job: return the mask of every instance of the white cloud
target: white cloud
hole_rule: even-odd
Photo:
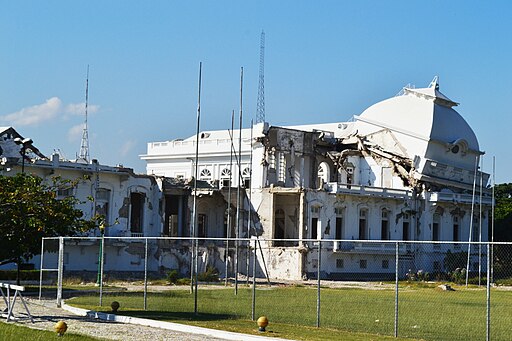
[[[9,122],[10,125],[17,126],[21,126],[36,125],[42,122],[50,120],[54,118],[58,114],[61,109],[62,105],[62,101],[57,97],[53,97],[45,101],[45,103],[23,108],[16,112],[1,116],[1,120]]]
[[[84,124],[82,123],[72,127],[68,130],[67,135],[68,141],[73,142],[81,140]]]
[[[125,157],[126,156],[132,151],[136,144],[136,140],[127,140],[121,147],[120,152],[121,156]]]
[[[60,116],[64,118],[70,115],[83,115],[85,112],[85,103],[77,103],[63,104],[61,99],[57,97],[48,98],[44,103],[22,108],[21,110],[6,115],[0,116],[0,122],[6,122],[10,125],[15,126],[26,126],[37,125],[44,122],[50,121]],[[99,109],[99,105],[88,105],[88,113],[96,113]],[[72,129],[76,129],[75,125]]]
[[[81,102],[83,103],[72,103],[65,106],[64,112],[67,114],[79,115],[83,115],[85,112],[85,102]],[[99,110],[99,106],[97,105],[90,105],[89,103],[88,108],[88,114],[95,113]]]

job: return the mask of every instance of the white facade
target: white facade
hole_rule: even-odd
[[[422,89],[405,88],[402,94],[371,106],[351,122],[283,127],[270,126],[266,123],[255,125],[251,134],[250,129],[243,129],[241,165],[244,170],[252,159],[252,177],[250,183],[245,182],[246,196],[242,209],[245,217],[251,212],[251,227],[266,239],[298,239],[298,241],[274,241],[265,244],[270,276],[277,278],[301,278],[315,273],[317,258],[315,240],[322,240],[323,276],[334,278],[360,273],[380,274],[393,273],[394,245],[374,242],[382,240],[411,241],[400,250],[405,267],[421,268],[430,271],[443,271],[443,259],[447,251],[456,252],[463,251],[458,243],[439,245],[413,244],[412,241],[469,241],[469,227],[473,226],[472,241],[486,241],[491,198],[485,189],[482,194],[482,215],[471,209],[473,197],[479,205],[480,190],[473,196],[472,190],[474,179],[487,185],[488,175],[474,171],[481,155],[475,133],[453,107],[458,105],[440,93],[436,78],[429,87]],[[194,176],[195,135],[184,140],[148,143],[148,153],[141,157],[147,161],[147,173],[188,178]],[[231,141],[229,131],[209,131],[200,133],[199,152],[199,179],[207,181],[226,198],[222,169],[229,167],[231,144],[238,155],[238,135]],[[248,237],[248,219],[240,221],[240,237]],[[237,186],[238,178],[236,161],[233,161],[233,186]],[[225,230],[224,224],[211,224],[208,231]],[[211,173],[200,173],[210,166]],[[219,210],[226,211],[226,203]]]

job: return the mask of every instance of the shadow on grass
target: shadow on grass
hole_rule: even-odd
[[[123,311],[116,313],[119,315],[142,318],[165,321],[208,321],[231,320],[236,320],[237,316],[228,314],[224,314],[202,313],[195,314],[192,312],[173,312],[151,311]]]

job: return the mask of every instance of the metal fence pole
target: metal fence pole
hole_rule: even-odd
[[[194,293],[194,314],[198,316],[198,260],[199,246],[199,242],[198,237],[195,237],[195,252],[194,275],[195,279],[194,280],[194,288],[195,286]]]
[[[63,274],[64,242],[64,241],[63,237],[59,237],[59,245],[58,266],[58,274],[57,295],[57,307],[61,308],[62,300],[62,290]]]
[[[256,269],[257,245],[257,241],[255,238],[254,242],[253,259],[253,265],[252,274],[253,278],[252,297],[252,319],[254,322],[255,318],[255,314],[256,294]]]
[[[99,305],[102,306],[103,285],[103,281],[104,263],[104,239],[103,234],[100,243],[100,280],[99,287],[100,285],[99,296]]]
[[[320,286],[321,282],[320,278],[321,272],[321,242],[319,239],[318,244],[318,254],[317,275],[317,321],[316,326],[320,328],[320,306],[321,302],[320,295]]]
[[[42,294],[42,289],[43,275],[43,271],[44,247],[44,238],[42,238],[41,243],[41,247],[40,266],[40,274],[39,293],[39,301],[41,300]]]
[[[145,253],[144,272],[144,310],[147,310],[147,275],[148,255],[148,239],[146,236],[145,241]]]
[[[398,301],[399,303],[398,297],[399,289],[398,291],[399,285],[399,242],[396,242],[395,261],[395,311],[394,332],[394,337],[398,337],[398,316],[399,318],[398,309]]]
[[[491,271],[490,267],[491,263],[490,261],[491,257],[490,250],[491,250],[490,245],[488,242],[487,247],[487,284],[486,282],[487,290],[486,288],[487,294],[487,298],[486,296],[487,304],[487,311],[486,332],[486,340],[489,341],[490,339],[490,323],[491,319],[490,304],[490,291]]]

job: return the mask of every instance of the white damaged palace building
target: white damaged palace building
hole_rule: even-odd
[[[396,241],[407,241],[399,245],[400,274],[410,269],[421,269],[431,272],[445,271],[443,261],[448,251],[454,253],[468,250],[460,241],[475,241],[487,241],[491,197],[485,188],[490,176],[475,169],[482,154],[474,131],[454,108],[459,105],[440,92],[437,77],[427,88],[404,88],[399,95],[374,104],[349,122],[279,127],[262,122],[252,128],[239,131],[203,131],[199,134],[198,179],[203,184],[197,191],[198,236],[205,238],[236,237],[245,238],[259,236],[264,257],[259,257],[258,271],[266,270],[271,278],[298,279],[316,275],[318,263],[318,241],[321,241],[321,277],[335,279],[366,278],[385,278],[395,272]],[[141,157],[147,162],[147,173],[177,179],[190,179],[195,175],[195,135],[188,138],[148,143],[147,153]],[[188,226],[176,223],[165,229],[170,236],[185,236],[190,234]],[[237,216],[235,188],[240,185],[243,189],[243,198],[240,202],[240,212]],[[471,257],[470,269],[478,269],[478,259]],[[241,149],[240,159],[233,158],[232,152]],[[452,243],[419,243],[430,241],[443,241]],[[166,221],[179,221],[177,217]]]
[[[56,154],[50,160],[38,151],[27,156],[26,171],[45,177],[56,175],[71,179],[89,175],[89,180],[61,195],[75,195],[84,203],[81,208],[87,216],[100,212],[107,218],[106,237],[120,238],[106,242],[105,249],[105,271],[142,271],[146,262],[151,272],[177,268],[184,275],[190,271],[190,237],[193,229],[199,239],[199,272],[213,266],[222,275],[234,276],[236,263],[240,274],[252,273],[252,265],[247,260],[257,250],[257,276],[279,279],[300,279],[316,276],[321,252],[321,277],[328,279],[383,279],[395,276],[395,253],[399,252],[399,273],[404,274],[410,269],[444,273],[446,253],[467,252],[467,241],[487,241],[492,198],[486,187],[489,175],[480,172],[477,168],[482,152],[472,129],[455,108],[458,104],[441,93],[436,79],[426,88],[404,88],[399,95],[374,104],[349,122],[278,127],[265,122],[257,124],[251,129],[206,131],[199,132],[197,172],[197,189],[194,190],[196,135],[181,139],[148,143],[146,154],[140,157],[147,162],[147,175],[136,175],[130,168],[104,166],[95,161],[83,163],[64,160]],[[98,243],[84,240],[66,244],[64,263],[66,271],[95,271],[98,266]],[[19,147],[12,142],[19,134],[11,127],[0,129],[0,144],[11,169],[10,175],[20,170]],[[477,248],[471,250],[470,270],[479,270]],[[226,239],[242,237],[237,260],[233,241],[226,247]],[[167,237],[151,243],[145,253],[144,240],[124,238]],[[195,197],[197,226],[190,228]],[[259,239],[258,250],[248,247],[247,240]],[[86,196],[95,198],[94,204],[85,200]],[[90,236],[100,236],[97,229]],[[55,252],[44,256],[56,258]]]

